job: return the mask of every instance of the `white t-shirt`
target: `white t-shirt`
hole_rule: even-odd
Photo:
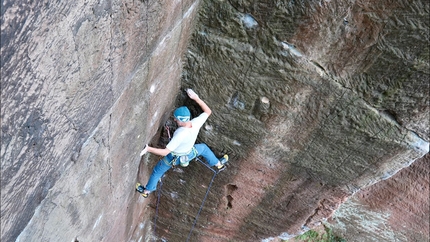
[[[195,143],[200,129],[209,117],[208,114],[204,112],[197,117],[191,120],[192,128],[180,127],[175,131],[171,140],[167,145],[166,148],[175,153],[179,155],[184,155],[190,152]]]

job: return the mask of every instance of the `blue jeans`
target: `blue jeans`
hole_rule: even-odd
[[[169,163],[173,160],[174,156],[170,153],[164,158],[160,160],[154,168],[146,186],[146,190],[151,191],[155,191],[159,180],[163,175],[164,173],[168,171],[171,167],[170,165],[166,164],[165,160]],[[215,166],[219,161],[219,160],[214,154],[209,147],[205,144],[195,144],[194,146],[197,151],[197,156],[203,156],[207,162],[210,166]],[[174,165],[178,165],[179,163],[179,159],[177,159]]]

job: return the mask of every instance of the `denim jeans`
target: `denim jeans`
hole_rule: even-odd
[[[146,190],[151,191],[155,191],[159,180],[163,175],[164,173],[168,171],[171,167],[170,165],[166,164],[165,160],[169,163],[173,160],[174,156],[170,153],[164,158],[160,160],[154,168],[146,186]],[[195,144],[194,146],[197,151],[197,156],[203,156],[207,162],[210,166],[215,166],[219,161],[219,160],[214,154],[209,147],[205,144]],[[179,165],[179,159],[177,159],[174,165]]]

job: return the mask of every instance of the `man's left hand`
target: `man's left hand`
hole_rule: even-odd
[[[140,156],[142,156],[147,153],[148,145],[146,144],[144,149],[141,151]]]

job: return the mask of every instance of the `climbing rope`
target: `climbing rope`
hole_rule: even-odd
[[[201,212],[208,195],[213,182],[215,178],[218,173],[217,171],[212,168],[200,159],[197,156],[196,160],[200,162],[200,163],[204,165],[208,168],[214,173],[211,180],[206,192],[206,193],[203,199],[202,203],[196,216],[191,229],[189,233],[186,241],[188,242],[196,224],[199,216]]]
[[[154,235],[156,235],[156,227],[158,216],[159,204],[161,195],[162,187],[163,183],[162,180],[164,176],[164,175],[160,178],[159,183],[160,184],[156,186],[158,186],[157,191],[157,196],[156,209],[154,219]],[[171,140],[171,136],[169,127],[166,123],[164,127],[166,130],[169,138],[169,142]],[[155,241],[155,238],[154,239]]]
[[[154,222],[154,234],[156,234],[156,227],[158,215],[158,211],[160,199],[162,186],[163,182],[162,184],[162,178],[160,178],[159,187],[158,189],[157,187],[157,199],[155,215]]]
[[[213,175],[211,180],[209,184],[205,195],[203,199],[198,212],[194,220],[193,224],[189,233],[186,241],[189,241],[190,238],[197,222],[199,216],[203,208],[208,195],[214,180],[218,172],[211,167],[200,159],[199,157],[194,158],[213,172]],[[154,220],[154,236],[156,233],[156,227],[158,216],[159,205],[161,194],[162,187],[163,183],[162,182],[162,178],[161,178],[159,183],[159,187],[157,189],[157,199],[155,215]]]

